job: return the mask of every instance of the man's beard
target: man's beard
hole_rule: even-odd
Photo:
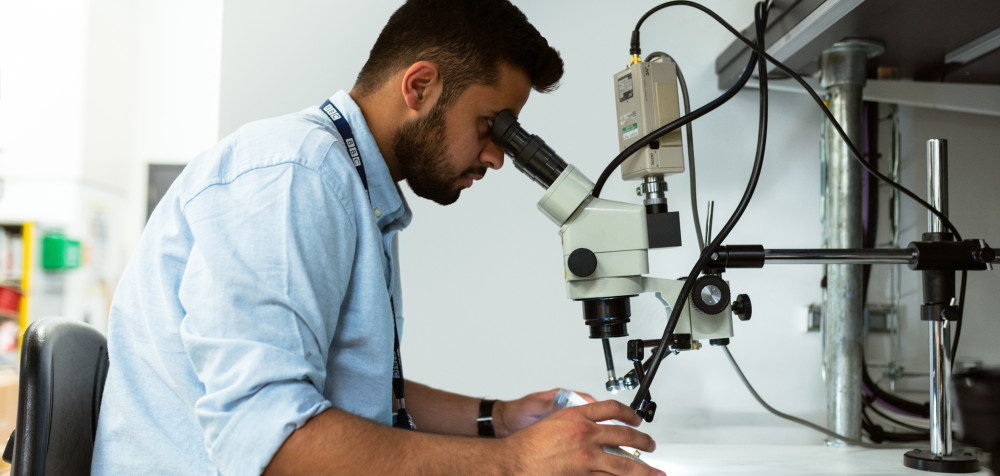
[[[426,118],[418,119],[402,124],[396,132],[393,142],[393,151],[410,187],[416,195],[436,202],[442,205],[449,205],[457,200],[461,191],[456,182],[460,175],[451,176],[449,168],[450,158],[447,154],[445,131],[445,109],[436,105]],[[480,169],[473,169],[466,172],[484,175],[486,171],[484,167]]]

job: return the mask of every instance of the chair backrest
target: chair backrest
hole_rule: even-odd
[[[108,366],[107,341],[105,336],[91,326],[77,320],[53,317],[38,320],[29,326],[24,335],[21,352],[19,395],[11,474],[15,476],[40,475],[89,474],[100,406]]]

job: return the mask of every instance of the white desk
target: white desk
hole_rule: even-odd
[[[929,476],[945,473],[932,473],[908,468],[903,465],[903,455],[908,449],[868,449],[852,447],[830,447],[819,445],[744,445],[722,444],[660,444],[656,452],[642,456],[646,462],[672,476],[708,475],[827,476],[861,475],[866,476],[898,475]],[[984,469],[976,473],[966,474],[990,475],[989,470]]]

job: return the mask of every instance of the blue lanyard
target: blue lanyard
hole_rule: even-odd
[[[395,319],[395,313],[392,289],[388,289],[392,314],[392,327],[394,331],[394,355],[392,385],[396,398],[397,412],[394,418],[393,426],[400,428],[415,429],[412,419],[405,410],[404,389],[404,381],[401,362],[400,345]],[[365,170],[362,158],[354,137],[352,128],[335,105],[328,100],[322,104],[321,109],[331,120],[341,136],[347,148],[350,157],[362,182],[371,205],[371,198]]]

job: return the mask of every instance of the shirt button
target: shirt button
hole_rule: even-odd
[[[381,209],[380,208],[376,208],[374,211],[374,215],[377,217],[381,217],[382,213]]]

